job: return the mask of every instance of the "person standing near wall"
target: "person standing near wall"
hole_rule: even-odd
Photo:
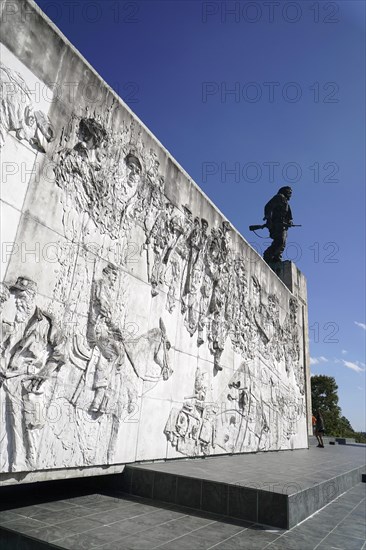
[[[313,435],[315,435],[316,427],[316,417],[313,412],[312,417],[312,429]]]
[[[323,418],[320,410],[318,410],[316,414],[315,434],[318,441],[318,446],[316,447],[324,448],[323,435],[325,430],[324,427],[324,420]]]

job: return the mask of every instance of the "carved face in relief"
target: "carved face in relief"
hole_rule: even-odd
[[[151,201],[153,206],[159,208],[162,206],[162,194],[164,187],[164,178],[163,176],[158,179],[157,184],[158,185],[153,185],[151,193]]]
[[[269,312],[273,319],[274,318],[278,318],[279,314],[279,306],[278,301],[274,295],[270,295],[268,298],[268,308]]]
[[[154,159],[151,166],[149,170],[149,176],[153,178],[158,176],[160,164],[156,157]]]
[[[294,316],[296,315],[298,309],[298,305],[297,301],[292,298],[290,298],[289,305],[291,314]]]
[[[100,147],[104,141],[106,137],[106,132],[99,122],[93,119],[89,118],[85,118],[80,121],[77,136],[83,147],[89,151]]]
[[[234,268],[236,275],[238,284],[247,291],[247,282],[246,271],[242,261],[238,260],[234,262]]]
[[[35,300],[37,289],[37,283],[30,279],[21,275],[17,280],[14,285],[9,288],[10,292],[13,298],[16,310],[15,318],[15,322],[24,322],[30,316],[34,309],[35,305]]]
[[[166,211],[169,217],[170,216],[172,215],[174,210],[174,206],[171,202],[167,202],[166,205]]]
[[[9,128],[15,130],[17,139],[21,140],[25,139],[32,145],[31,141],[35,131],[35,117],[33,108],[31,105],[27,105],[24,110],[24,118],[20,118],[18,122],[18,128]]]
[[[136,189],[141,179],[142,168],[141,164],[139,160],[136,156],[132,154],[128,154],[124,159],[127,167],[127,183],[130,188]]]
[[[117,275],[117,270],[113,267],[115,266],[109,266],[109,265],[103,269],[103,274],[105,278],[106,282],[108,282],[110,284],[111,288],[115,283],[117,279],[118,273]]]
[[[109,274],[109,280],[112,285],[116,282],[117,278],[117,273],[115,271],[111,271]]]
[[[189,229],[192,222],[192,213],[185,204],[184,206],[183,204],[183,208],[185,227]]]
[[[89,130],[84,126],[80,125],[77,137],[84,145],[87,149],[91,149],[95,147],[94,142],[93,136]]]
[[[229,425],[231,425],[235,426],[236,424],[236,420],[235,416],[231,416],[230,418]]]
[[[222,223],[222,232],[224,236],[228,234],[231,230],[231,227],[229,222],[225,221],[223,222]]]
[[[17,322],[22,322],[26,321],[31,314],[34,308],[35,302],[35,292],[31,290],[18,290],[18,289],[14,291],[15,305],[17,310],[15,320]]]

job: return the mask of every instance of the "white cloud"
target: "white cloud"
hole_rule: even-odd
[[[316,365],[322,363],[328,362],[328,359],[326,357],[322,356],[318,357],[310,357],[310,365]]]
[[[354,321],[355,324],[361,328],[366,331],[366,324],[361,322]]]
[[[364,364],[358,362],[353,362],[342,360],[343,364],[348,368],[355,371],[356,372],[361,373],[359,372],[364,372],[365,369],[360,366],[360,364],[362,365]]]
[[[364,389],[363,387],[358,386],[357,389],[361,391],[365,390]]]
[[[348,353],[347,350],[343,350],[345,349],[341,350],[341,353],[344,355]]]

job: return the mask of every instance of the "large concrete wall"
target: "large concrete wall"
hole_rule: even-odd
[[[307,447],[307,422],[305,384],[307,362],[306,289],[304,280],[291,292],[223,216],[171,156],[30,0],[1,3],[1,105],[0,146],[2,165],[1,210],[1,337],[0,400],[2,417],[0,437],[0,473],[2,482],[42,479],[70,471],[75,475],[113,470],[130,461],[300,448]]]

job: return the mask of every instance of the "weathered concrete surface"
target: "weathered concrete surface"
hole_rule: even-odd
[[[305,279],[292,264],[285,265],[283,277],[290,290],[236,231],[158,141],[111,90],[31,0],[1,4],[1,109],[0,144],[4,176],[1,189],[2,258],[1,263],[1,379],[0,400],[2,411],[0,462],[3,483],[38,479],[46,469],[48,476],[79,475],[80,468],[120,468],[125,463],[144,460],[307,447],[307,404],[305,392],[309,388],[306,289]]]

